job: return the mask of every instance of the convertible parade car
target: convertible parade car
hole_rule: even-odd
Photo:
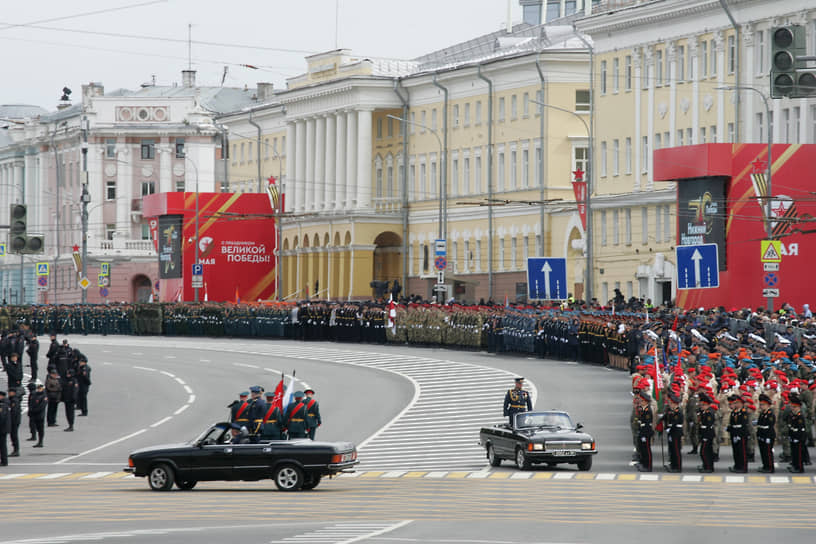
[[[200,481],[228,480],[233,481],[255,481],[272,478],[280,491],[310,490],[316,487],[323,476],[331,476],[341,472],[347,472],[358,463],[356,447],[350,443],[317,442],[307,439],[285,440],[238,444],[231,443],[230,423],[221,422],[211,426],[197,438],[186,443],[145,448],[131,453],[125,471],[140,477],[147,477],[150,487],[157,491],[166,491],[171,489],[174,483],[181,490],[190,490]]]
[[[512,428],[508,423],[497,424],[489,427],[482,427],[480,433],[480,445],[485,448],[487,457],[491,466],[498,467],[503,459],[514,460],[519,469],[528,470],[533,464],[546,463],[550,466],[561,464],[576,464],[578,469],[584,471],[590,470],[592,465],[592,456],[597,453],[596,443],[592,436],[579,430],[583,429],[580,423],[573,425],[568,413],[560,411],[539,411],[537,412],[525,412],[516,414]]]

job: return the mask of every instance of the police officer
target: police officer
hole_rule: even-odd
[[[248,428],[250,435],[256,437],[260,435],[264,417],[268,408],[262,397],[262,387],[255,385],[250,388],[250,397],[249,405],[246,411],[249,422]]]
[[[681,450],[683,433],[683,413],[679,406],[680,399],[673,394],[669,394],[668,399],[669,408],[665,413],[663,417],[667,438],[669,452],[670,464],[668,468],[668,472],[677,473],[682,471],[682,454]]]
[[[261,441],[274,440],[283,440],[283,417],[280,409],[274,402],[275,392],[266,392],[267,410],[263,418],[260,439]]]
[[[744,408],[743,399],[738,395],[733,395],[728,399],[734,403],[734,407],[730,415],[728,430],[731,440],[732,451],[734,460],[734,466],[729,467],[729,471],[739,473],[747,473],[747,444],[749,419]]]
[[[62,387],[60,378],[56,366],[50,370],[45,383],[45,389],[47,397],[47,423],[49,427],[54,427],[58,426],[56,420],[57,412],[60,400]]]
[[[514,418],[517,413],[533,410],[532,403],[529,392],[523,389],[524,377],[517,377],[515,380],[515,387],[507,391],[504,401],[503,410],[503,415],[509,418],[510,427],[514,427]]]
[[[11,425],[10,410],[6,397],[6,392],[0,390],[0,466],[8,466],[7,434],[10,432]]]
[[[234,401],[227,406],[230,410],[230,423],[240,423],[245,424],[249,421],[246,415],[246,410],[248,406],[249,391],[244,391],[239,394],[239,399]]]
[[[36,390],[29,395],[28,406],[29,423],[31,431],[31,437],[27,440],[32,441],[38,439],[38,443],[32,447],[38,448],[42,448],[43,444],[46,410],[49,403],[46,394],[44,385],[39,379],[35,381]]]
[[[18,394],[18,389],[10,388],[8,391],[7,402],[9,406],[10,416],[10,428],[9,432],[13,450],[9,457],[19,457],[19,427],[21,420],[21,398]]]
[[[88,406],[87,399],[89,390],[91,383],[91,367],[88,365],[86,356],[82,355],[79,360],[79,363],[77,375],[78,386],[77,403],[77,407],[80,411],[80,416],[88,416]]]
[[[68,368],[65,375],[62,379],[61,384],[61,397],[64,404],[68,426],[64,431],[67,432],[73,432],[75,412],[79,386],[77,379],[72,368]]]
[[[19,354],[15,351],[10,354],[5,368],[7,375],[8,385],[8,389],[20,387],[23,377],[23,372],[22,363],[19,359]]]
[[[653,417],[650,404],[651,400],[647,393],[641,392],[639,396],[640,405],[638,409],[637,418],[639,422],[638,441],[638,445],[639,461],[637,467],[638,471],[645,472],[652,472],[652,462],[651,439],[653,435]]]
[[[792,393],[789,397],[791,408],[791,412],[789,418],[789,437],[791,452],[791,464],[788,468],[788,471],[794,473],[803,473],[807,435],[805,428],[805,420],[804,415],[801,410],[802,406],[802,402],[798,394]]]
[[[308,437],[314,441],[316,428],[322,424],[322,420],[319,407],[319,404],[317,400],[313,398],[314,390],[310,389],[304,390],[307,413],[307,423],[309,428]]]
[[[30,381],[33,382],[37,379],[38,371],[38,364],[39,342],[35,333],[31,337],[28,341],[28,345],[27,352],[29,356],[31,372],[31,376]]]
[[[48,366],[47,370],[50,370],[51,367],[56,367],[57,363],[56,361],[59,351],[60,347],[55,333],[50,334],[50,342],[48,351],[46,355],[48,362]]]
[[[308,429],[306,403],[303,401],[304,393],[300,391],[294,392],[294,399],[287,408],[286,413],[286,422],[285,427],[288,433],[289,439],[303,438],[307,438],[308,434]]]
[[[702,463],[698,468],[699,472],[710,473],[714,471],[714,459],[713,442],[715,438],[715,429],[716,417],[711,408],[712,399],[705,393],[699,393],[700,418],[699,422],[700,442],[700,454]]]
[[[757,422],[757,440],[759,447],[762,466],[758,471],[764,473],[775,473],[773,448],[775,439],[775,426],[776,420],[774,412],[771,406],[771,399],[763,393],[759,395],[759,399],[760,413]]]

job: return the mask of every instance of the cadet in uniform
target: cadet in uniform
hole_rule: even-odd
[[[730,435],[732,450],[734,461],[734,466],[729,467],[729,471],[739,473],[747,473],[747,447],[748,427],[749,423],[747,414],[744,408],[743,399],[738,395],[733,395],[728,399],[734,403],[734,407],[730,415],[729,425],[727,429]]]
[[[760,394],[759,398],[760,412],[757,423],[757,439],[759,447],[761,460],[763,465],[758,472],[767,473],[774,473],[774,456],[773,449],[775,437],[775,415],[771,406],[771,400],[766,394]]]
[[[645,472],[652,472],[652,461],[651,438],[654,432],[652,426],[653,419],[650,404],[651,399],[645,392],[639,393],[640,404],[637,417],[639,422],[638,445],[639,461],[637,467],[638,471]]]
[[[669,408],[665,413],[663,417],[665,427],[667,435],[670,463],[668,471],[674,473],[682,471],[682,453],[681,449],[682,445],[683,429],[683,414],[679,406],[680,399],[676,396],[670,393],[668,397],[669,404]]]
[[[788,468],[788,471],[794,473],[803,473],[807,435],[805,428],[805,420],[804,415],[801,410],[802,404],[800,397],[796,394],[790,394],[789,399],[791,407],[791,412],[789,418],[789,425],[788,434],[790,443],[791,459],[791,464]]]
[[[514,418],[515,414],[533,410],[530,394],[522,388],[524,379],[522,376],[515,379],[515,387],[507,391],[504,401],[503,410],[503,415],[509,418],[511,428],[514,424]]]
[[[246,410],[248,406],[249,391],[244,391],[239,394],[239,399],[234,401],[227,406],[230,410],[230,423],[239,423],[239,418],[241,419],[240,423],[244,425],[248,422],[248,418],[246,416]]]
[[[303,401],[304,394],[300,391],[294,392],[294,399],[287,408],[286,413],[286,428],[290,439],[301,438],[307,438],[309,429],[307,422],[307,416],[306,405]]]
[[[274,402],[275,392],[266,392],[267,405],[267,409],[262,422],[262,428],[260,438],[262,441],[271,440],[279,440],[283,439],[283,417],[280,410]]]
[[[702,463],[698,468],[700,472],[714,472],[714,459],[713,442],[715,439],[715,428],[716,418],[711,408],[711,399],[704,393],[700,393],[699,400],[699,404],[701,409],[699,426],[700,432],[700,454]]]
[[[306,389],[304,392],[307,411],[307,422],[309,429],[307,437],[314,441],[316,429],[322,424],[322,420],[319,407],[317,400],[313,398],[314,390],[310,389]]]

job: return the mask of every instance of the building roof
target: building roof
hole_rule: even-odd
[[[26,118],[31,118],[48,113],[45,109],[35,105],[15,104],[6,104],[4,105],[0,105],[0,118],[18,119],[22,120]]]

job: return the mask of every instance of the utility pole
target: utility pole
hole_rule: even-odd
[[[81,211],[82,233],[82,255],[81,278],[87,278],[87,248],[88,226],[88,205],[91,199],[88,190],[88,172],[87,163],[89,122],[87,117],[83,116],[81,123],[82,143],[81,147],[82,157],[82,182],[81,203],[82,207]],[[81,300],[82,304],[87,304],[87,289],[81,289]]]

